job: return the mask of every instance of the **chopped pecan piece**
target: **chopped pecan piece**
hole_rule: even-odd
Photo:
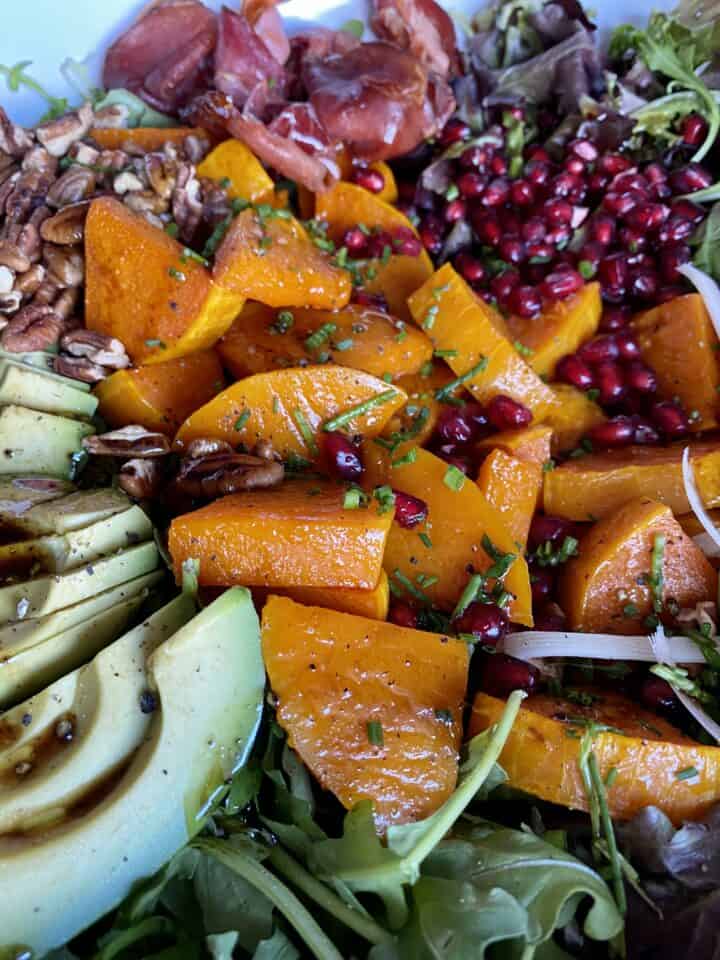
[[[170,443],[167,437],[163,434],[151,431],[139,425],[129,425],[122,428],[102,434],[83,438],[83,447],[91,454],[127,458],[151,458],[162,457],[170,453]]]
[[[48,277],[61,287],[79,287],[84,281],[84,257],[80,247],[56,246],[52,244],[45,244],[43,251],[43,258],[48,270]]]
[[[18,273],[24,273],[30,269],[31,263],[30,259],[20,250],[16,244],[6,239],[0,240],[0,265],[4,266]]]
[[[47,202],[51,207],[62,208],[66,206],[88,198],[95,192],[97,181],[95,172],[84,167],[74,166],[61,175],[50,188],[47,195]]]
[[[15,290],[19,291],[23,296],[32,297],[46,278],[46,269],[43,265],[38,263],[30,267],[30,269],[17,278],[15,282]]]
[[[0,336],[0,346],[7,351],[20,353],[45,350],[56,345],[65,326],[63,319],[49,306],[30,304],[18,312],[5,328]]]
[[[221,453],[183,461],[174,483],[175,488],[182,493],[194,498],[210,499],[243,490],[275,486],[283,480],[284,472],[283,464],[247,454],[235,454]]]
[[[151,498],[159,493],[163,479],[163,469],[160,460],[141,459],[137,458],[128,461],[121,466],[118,477],[118,485],[130,496],[139,500]]]
[[[53,157],[61,157],[66,153],[72,144],[81,139],[87,134],[93,122],[93,111],[90,103],[85,103],[76,111],[71,112],[37,127],[35,132],[37,138],[46,148]]]
[[[95,111],[93,127],[102,129],[111,128],[122,128],[127,126],[127,122],[130,115],[129,107],[124,104],[117,103],[109,105]]]
[[[77,380],[90,384],[99,383],[109,375],[107,368],[96,364],[86,358],[78,357],[71,357],[61,354],[54,359],[54,370],[58,375]]]
[[[85,329],[77,329],[65,333],[60,340],[60,350],[74,357],[87,359],[95,364],[116,370],[128,367],[130,362],[124,346],[119,340],[101,333]]]
[[[187,449],[186,456],[187,459],[196,459],[217,454],[232,454],[234,451],[230,444],[222,440],[210,438],[198,438],[190,442]]]
[[[44,146],[36,145],[24,155],[22,162],[22,171],[34,171],[52,176],[56,175],[58,164],[58,159],[51,156]]]
[[[0,150],[15,158],[20,158],[33,146],[33,139],[30,133],[21,127],[11,122],[4,110],[0,106]]]
[[[89,201],[83,200],[64,207],[55,214],[44,221],[41,226],[40,231],[41,237],[48,242],[62,246],[80,243],[84,235],[84,226],[89,206]]]

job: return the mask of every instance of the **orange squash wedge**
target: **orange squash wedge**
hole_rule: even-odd
[[[491,451],[480,466],[477,481],[479,488],[489,503],[497,510],[514,542],[520,549],[525,550],[531,522],[535,511],[542,486],[542,467],[534,463],[514,457],[499,448]]]
[[[554,454],[573,450],[579,446],[581,440],[591,428],[605,421],[606,417],[601,407],[588,397],[586,393],[568,384],[553,382],[551,386],[557,398],[557,404],[551,408],[546,418],[546,422],[552,429],[552,450]]]
[[[265,169],[252,152],[244,143],[235,139],[228,139],[216,146],[201,162],[197,168],[197,176],[224,182],[228,196],[232,198],[243,198],[253,203],[260,202],[272,196],[274,189],[274,182]]]
[[[389,583],[385,570],[381,572],[376,588],[366,590],[338,587],[323,587],[305,586],[282,589],[272,587],[272,593],[290,598],[298,603],[331,609],[335,611],[383,621],[387,618],[390,596]],[[269,591],[263,591],[262,597],[257,587],[253,592],[254,596],[261,601],[260,607],[266,602]]]
[[[304,607],[285,598],[270,597],[262,612],[262,649],[271,687],[278,701],[277,719],[288,735],[288,742],[325,789],[331,790],[348,810],[364,799],[373,801],[377,829],[425,818],[441,806],[454,790],[457,778],[462,706],[468,674],[467,645],[446,637],[314,607]]]
[[[539,424],[527,428],[497,432],[477,443],[478,450],[500,448],[510,455],[526,462],[535,464],[542,467],[550,460],[552,431],[550,426]]]

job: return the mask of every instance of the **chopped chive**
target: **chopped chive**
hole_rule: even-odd
[[[639,614],[639,610],[637,606],[633,603],[629,603],[623,607],[623,616],[627,618],[634,618]]]
[[[555,468],[556,464],[554,459],[550,458],[542,464],[542,472],[545,473],[553,471]]]
[[[344,352],[352,348],[354,344],[353,338],[348,338],[337,342],[334,346],[335,351],[340,352]]]
[[[434,326],[435,320],[439,312],[439,305],[433,304],[428,309],[422,322],[422,328],[425,330],[430,330]]]
[[[578,271],[583,278],[583,279],[588,280],[592,278],[596,273],[596,269],[592,262],[587,260],[581,260],[578,264]]]
[[[459,618],[476,598],[484,586],[484,577],[480,574],[473,574],[470,578],[461,595],[451,616],[451,621]]]
[[[322,325],[304,340],[304,345],[307,351],[312,352],[316,350],[328,340],[337,329],[337,324],[329,322]]]
[[[357,509],[360,507],[362,495],[360,488],[352,487],[344,492],[343,507],[346,509]]]
[[[232,181],[228,176],[224,176],[219,179],[218,183],[221,188],[226,189],[231,186]]]
[[[489,362],[487,357],[483,356],[480,361],[463,374],[436,391],[435,398],[440,401],[444,400],[448,397],[458,388],[474,378],[479,373],[483,372],[487,367]]]
[[[612,787],[616,780],[619,772],[616,767],[612,767],[607,773],[605,777],[605,787],[609,789]]]
[[[591,388],[585,392],[588,399],[592,402],[596,402],[600,395],[600,390],[597,388]]]
[[[437,358],[452,358],[457,357],[459,351],[452,349],[438,349],[433,352],[433,356]]]
[[[653,608],[656,614],[662,612],[663,606],[664,576],[663,568],[666,539],[664,535],[659,534],[655,536],[651,559],[651,568],[650,583],[653,599]]]
[[[179,230],[179,225],[175,222],[172,221],[164,227],[164,232],[168,235],[174,238],[177,237]]]
[[[391,257],[392,253],[392,247],[386,243],[383,247],[382,253],[380,261],[383,266],[387,265]]]
[[[304,441],[308,449],[312,456],[317,456],[319,451],[317,445],[313,432],[304,415],[300,409],[296,408],[293,412],[293,417],[300,431]]]
[[[675,779],[679,781],[689,780],[698,776],[699,775],[697,770],[694,766],[690,766],[680,770],[675,774]]]
[[[185,282],[186,278],[185,274],[174,267],[170,267],[168,270],[168,275],[172,278],[180,282]]]
[[[517,558],[516,554],[499,550],[493,543],[487,534],[483,534],[481,544],[483,549],[493,562],[491,566],[484,573],[485,577],[499,580],[503,579]]]
[[[460,194],[459,188],[456,184],[452,183],[447,189],[445,193],[445,199],[450,202],[458,198]]]
[[[389,372],[385,372],[382,376],[382,380],[387,383],[392,383],[393,375]]]
[[[278,414],[280,407],[280,402],[278,397],[274,395],[272,403],[272,407],[273,413]]]
[[[413,447],[402,456],[392,461],[391,462],[391,467],[396,468],[407,464],[411,464],[415,462],[417,458],[417,447]]]
[[[198,263],[204,266],[209,266],[209,261],[205,257],[189,248],[185,246],[180,258],[181,262],[184,263],[190,260]]]
[[[374,746],[380,747],[384,746],[383,728],[381,723],[378,721],[368,721],[366,726],[368,741]]]
[[[377,513],[381,515],[394,509],[395,505],[395,496],[392,488],[388,485],[377,486],[373,491],[373,496],[378,503]]]
[[[453,716],[451,711],[447,709],[437,708],[434,711],[435,718],[441,722],[449,724],[452,724],[453,720]]]
[[[419,373],[421,377],[426,378],[432,375],[433,370],[433,366],[432,361],[427,361],[420,369]]]
[[[166,346],[164,342],[158,339],[149,339],[145,341],[145,346],[151,349],[159,348],[160,349],[166,349]]]
[[[431,540],[429,536],[424,532],[419,533],[419,538],[425,547],[432,550],[433,545]]]
[[[391,575],[400,585],[409,594],[426,606],[431,606],[430,598],[404,574],[399,569],[395,569]]]
[[[239,416],[234,425],[234,430],[239,432],[243,428],[248,421],[251,415],[251,410],[244,410],[240,416]]]
[[[223,239],[232,221],[232,214],[229,214],[219,222],[210,235],[203,248],[202,255],[206,259],[212,256],[216,251]],[[177,224],[172,224],[168,226],[175,226],[175,231],[171,236],[176,236],[178,231]],[[169,232],[167,227],[165,231]]]
[[[332,418],[324,424],[323,429],[327,433],[338,429],[346,425],[354,419],[363,415],[375,407],[382,405],[397,397],[397,390],[389,390],[383,392]]]
[[[524,344],[518,340],[515,340],[513,344],[516,351],[520,354],[525,357],[529,357],[534,354],[534,350]]]
[[[455,492],[459,492],[464,485],[466,478],[465,474],[454,465],[449,465],[443,478],[443,482],[447,487]]]
[[[399,332],[395,335],[395,341],[399,343],[403,342],[408,336],[407,328],[403,325]]]
[[[268,328],[270,332],[274,333],[283,334],[289,331],[294,326],[294,315],[289,310],[280,310],[277,314],[274,321]]]
[[[428,575],[421,573],[416,577],[418,585],[423,588],[427,588],[433,585],[438,582],[439,577],[436,575]]]

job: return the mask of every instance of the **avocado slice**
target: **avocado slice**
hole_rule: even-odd
[[[115,555],[64,574],[40,576],[20,583],[0,587],[0,623],[44,616],[154,570],[159,565],[159,553],[154,542],[148,542],[121,552]]]
[[[261,717],[265,680],[258,621],[248,589],[232,587],[154,652],[148,663],[149,686],[155,690],[160,706],[153,716],[146,742],[140,747],[127,770],[96,805],[64,823],[31,835],[0,838],[0,875],[10,878],[0,900],[0,944],[23,944],[39,956],[63,944],[119,903],[137,880],[152,874],[200,829],[208,803],[229,776],[246,761]]]
[[[0,580],[17,579],[43,573],[62,573],[152,538],[153,529],[150,520],[140,507],[135,506],[127,510],[77,530],[61,535],[52,535],[0,546]]]
[[[151,589],[164,579],[163,571],[155,571],[66,610],[74,611],[83,608],[90,614],[84,619],[37,643],[32,644],[34,625],[64,617],[66,611],[59,611],[44,618],[11,625],[0,630],[2,634],[12,628],[29,631],[16,639],[19,649],[14,650],[0,647],[0,710],[34,694],[45,686],[80,666],[120,635],[148,598]],[[108,602],[108,598],[115,598],[113,602]],[[23,642],[31,644],[22,647]],[[54,629],[48,625],[47,630]]]
[[[70,482],[60,479],[29,475],[21,476],[0,478],[0,516],[5,513],[12,515],[22,514],[37,504],[67,496],[76,489]]]
[[[73,380],[11,361],[0,357],[0,406],[18,404],[33,410],[77,418],[90,419],[96,412],[98,401],[94,395],[77,389]]]
[[[0,542],[9,543],[54,534],[60,535],[83,528],[127,509],[132,505],[126,494],[115,488],[100,488],[102,489],[77,491],[48,502],[38,501],[22,510],[16,509],[14,501],[8,509],[0,503]]]
[[[93,427],[87,423],[33,410],[20,405],[10,405],[0,409],[0,475],[15,474],[26,472],[59,477],[70,477],[72,455],[81,449],[83,438],[95,432]]]
[[[40,351],[21,353],[13,353],[0,349],[0,358],[46,373],[54,373],[55,366],[55,361],[57,353],[46,351]],[[92,386],[81,381],[71,380],[75,388],[83,392],[90,392]]]
[[[34,734],[18,745],[10,743],[0,751],[0,835],[33,830],[64,818],[70,809],[124,764],[140,745],[147,732],[154,707],[154,695],[147,691],[146,667],[148,658],[158,646],[175,633],[195,615],[196,605],[192,597],[183,593],[102,651],[89,663],[79,669],[72,700],[65,702],[61,717],[42,727],[34,723]],[[30,701],[12,710],[14,716],[32,715]],[[52,686],[48,692],[54,699]]]

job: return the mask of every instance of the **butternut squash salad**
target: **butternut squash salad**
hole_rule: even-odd
[[[603,54],[589,13],[567,0],[501,0],[459,25],[433,0],[372,0],[369,21],[289,35],[272,0],[213,10],[197,0],[155,2],[106,51],[101,84],[88,84],[78,105],[52,97],[33,80],[28,62],[0,68],[9,90],[0,135],[0,960],[281,960],[553,960],[557,958],[708,959],[717,953],[715,907],[720,889],[720,258],[718,10],[688,2],[640,27],[619,27]],[[13,92],[24,84],[48,101],[49,112],[31,129],[13,123]],[[63,69],[82,86],[82,65],[69,61]]]

